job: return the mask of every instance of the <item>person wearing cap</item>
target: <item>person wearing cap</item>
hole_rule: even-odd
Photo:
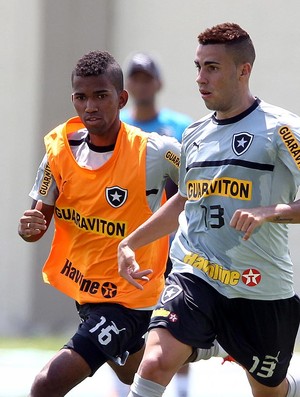
[[[146,53],[136,53],[128,63],[126,74],[126,87],[130,95],[132,106],[122,109],[121,114],[121,118],[123,122],[133,125],[147,132],[151,132],[155,131],[161,135],[166,135],[175,137],[181,143],[182,134],[186,127],[193,122],[192,118],[185,114],[166,108],[159,109],[157,103],[157,97],[163,86],[161,71],[156,61]]]
[[[161,135],[166,135],[176,138],[180,143],[183,131],[193,122],[191,117],[185,114],[166,108],[159,109],[157,103],[157,97],[163,86],[162,81],[162,76],[161,71],[156,61],[146,53],[137,53],[129,60],[125,74],[126,78],[125,84],[132,103],[131,107],[125,107],[121,110],[120,115],[121,120],[126,123],[137,127],[146,132],[156,132]],[[166,190],[167,198],[169,198],[177,192],[177,186],[169,179],[166,185]]]

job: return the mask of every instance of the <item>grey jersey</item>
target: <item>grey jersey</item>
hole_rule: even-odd
[[[300,181],[300,118],[282,109],[257,100],[248,110],[233,118],[219,121],[212,115],[205,117],[186,130],[183,139],[181,157],[179,189],[182,195],[187,197],[185,212],[180,215],[180,226],[171,249],[171,256],[174,261],[174,271],[191,272],[203,279],[224,295],[230,298],[239,297],[270,300],[290,297],[294,294],[292,265],[288,247],[288,225],[267,222],[256,229],[248,241],[244,241],[242,233],[228,225],[236,209],[251,208],[294,201]]]
[[[148,136],[146,156],[146,193],[149,206],[153,212],[159,208],[166,181],[170,177],[177,185],[178,181],[178,173],[180,150],[180,143],[174,138],[163,136],[156,133],[150,133]],[[88,134],[86,129],[82,129],[68,136],[70,147],[75,158],[79,165],[86,168],[95,169],[101,167],[111,156],[113,152],[113,148],[99,148],[90,144],[86,138]],[[35,200],[42,200],[45,204],[54,205],[58,196],[58,190],[54,179],[49,171],[51,170],[47,166],[47,156],[45,155],[39,167],[34,185],[29,195]],[[47,180],[47,195],[43,189],[45,181],[45,175]],[[42,188],[42,195],[40,192]]]

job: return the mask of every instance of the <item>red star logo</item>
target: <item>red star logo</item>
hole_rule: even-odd
[[[242,280],[247,286],[251,287],[255,286],[259,284],[261,280],[261,276],[260,272],[256,269],[248,269],[244,271],[242,275]]]

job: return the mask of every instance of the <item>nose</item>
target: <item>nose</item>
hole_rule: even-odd
[[[196,81],[198,85],[202,84],[206,84],[207,82],[207,78],[206,80],[205,74],[203,70],[204,69],[199,69],[201,70],[198,70],[197,74]]]
[[[89,113],[98,111],[98,106],[95,100],[94,100],[90,98],[88,99],[87,99],[86,103],[86,107],[85,111]]]

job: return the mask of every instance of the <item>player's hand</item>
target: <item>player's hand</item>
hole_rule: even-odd
[[[143,286],[135,280],[140,280],[149,281],[148,275],[152,273],[152,270],[150,269],[139,271],[140,268],[138,264],[135,259],[135,255],[133,250],[125,243],[121,242],[118,247],[118,267],[119,275],[125,279],[134,286],[138,289],[143,290]]]
[[[264,223],[266,219],[266,215],[264,212],[263,207],[257,207],[259,208],[245,209],[240,209],[235,211],[229,225],[239,231],[244,232],[243,240],[248,240],[251,235],[256,228],[260,226]]]
[[[18,227],[18,231],[19,235],[25,238],[35,235],[39,234],[47,229],[45,218],[41,211],[42,207],[42,200],[38,200],[34,209],[26,210],[23,215],[20,219]]]

